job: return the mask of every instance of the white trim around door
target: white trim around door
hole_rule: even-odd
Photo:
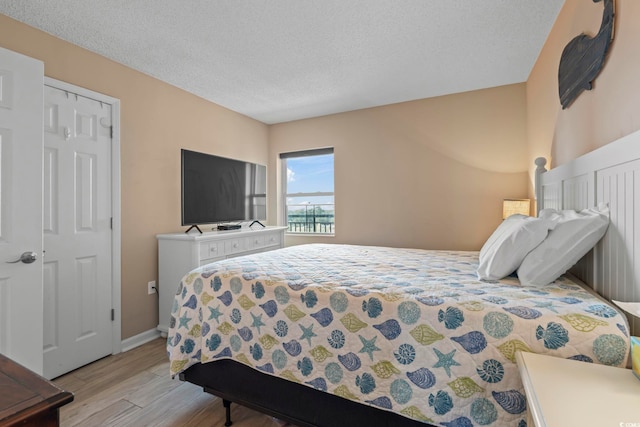
[[[112,216],[112,299],[113,309],[112,354],[120,353],[122,349],[121,332],[121,165],[120,160],[121,156],[120,143],[120,100],[112,97],[45,76],[44,85],[73,93],[111,105],[112,111],[112,156],[111,160]]]

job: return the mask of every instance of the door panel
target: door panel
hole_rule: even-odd
[[[57,320],[59,316],[59,309],[56,296],[59,291],[58,266],[58,262],[45,262],[43,266],[43,281],[45,285],[43,287],[44,291],[43,295],[44,299],[43,309],[44,323],[44,343],[43,348],[44,352],[56,347],[59,345],[59,341],[57,331]]]
[[[42,132],[43,108],[43,63],[15,52],[0,48],[0,352],[28,368],[40,374],[43,370],[42,348],[43,344],[42,231]],[[35,252],[38,258],[32,263],[8,263],[18,259],[23,252]]]
[[[76,221],[76,232],[90,232],[97,231],[96,226],[96,208],[97,201],[95,183],[96,185],[96,156],[91,154],[83,153],[75,153],[75,179],[76,187],[75,191]]]
[[[43,192],[43,232],[52,234],[58,232],[58,223],[57,190],[58,186],[57,181],[58,169],[57,150],[45,146],[43,159],[44,163],[43,170],[44,179]]]
[[[45,329],[44,377],[53,378],[112,353],[111,297],[112,293],[112,231],[110,227],[111,213],[111,105],[45,85],[45,127],[44,222],[45,272],[50,268],[52,274],[45,274],[45,304],[45,313],[50,316],[51,327]]]

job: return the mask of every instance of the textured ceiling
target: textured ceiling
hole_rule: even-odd
[[[526,81],[564,0],[204,0],[0,0],[1,13],[238,112],[269,124],[442,95],[498,86]]]

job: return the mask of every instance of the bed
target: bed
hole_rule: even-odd
[[[172,311],[172,320],[167,342],[172,375],[201,386],[206,391],[221,397],[228,409],[232,401],[301,426],[420,426],[527,425],[526,400],[515,362],[516,351],[527,351],[622,367],[627,366],[630,334],[636,327],[607,299],[631,300],[640,297],[636,277],[633,227],[635,194],[627,192],[625,198],[616,197],[616,184],[633,182],[637,162],[629,160],[629,153],[640,159],[640,136],[636,134],[605,147],[605,155],[592,154],[546,173],[539,170],[537,194],[539,208],[582,210],[606,201],[611,214],[606,234],[570,273],[544,286],[524,284],[514,275],[492,281],[478,280],[479,252],[434,251],[361,246],[312,244],[222,261],[193,270],[180,283]],[[232,424],[227,410],[227,425]]]
[[[466,421],[479,425],[515,425],[526,418],[526,405],[515,362],[515,351],[522,350],[615,365],[625,365],[628,350],[627,327],[623,316],[594,295],[565,277],[545,287],[522,287],[515,277],[492,283],[479,281],[476,275],[478,256],[476,252],[429,251],[408,249],[324,244],[313,244],[287,248],[247,257],[235,258],[202,267],[184,278],[178,290],[169,339],[172,375],[185,371],[184,378],[189,380],[188,367],[199,363],[232,358],[244,365],[273,376],[426,423],[463,426]],[[249,383],[241,374],[230,380]],[[327,425],[354,425],[342,420]]]

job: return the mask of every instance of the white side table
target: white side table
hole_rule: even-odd
[[[566,426],[597,427],[640,426],[640,380],[634,376],[632,370],[524,352],[517,352],[516,359],[526,393],[529,412],[528,426],[545,427],[562,427]]]
[[[636,317],[640,318],[640,303],[638,302],[622,302],[614,300],[612,300],[612,302],[625,311],[630,314]]]

